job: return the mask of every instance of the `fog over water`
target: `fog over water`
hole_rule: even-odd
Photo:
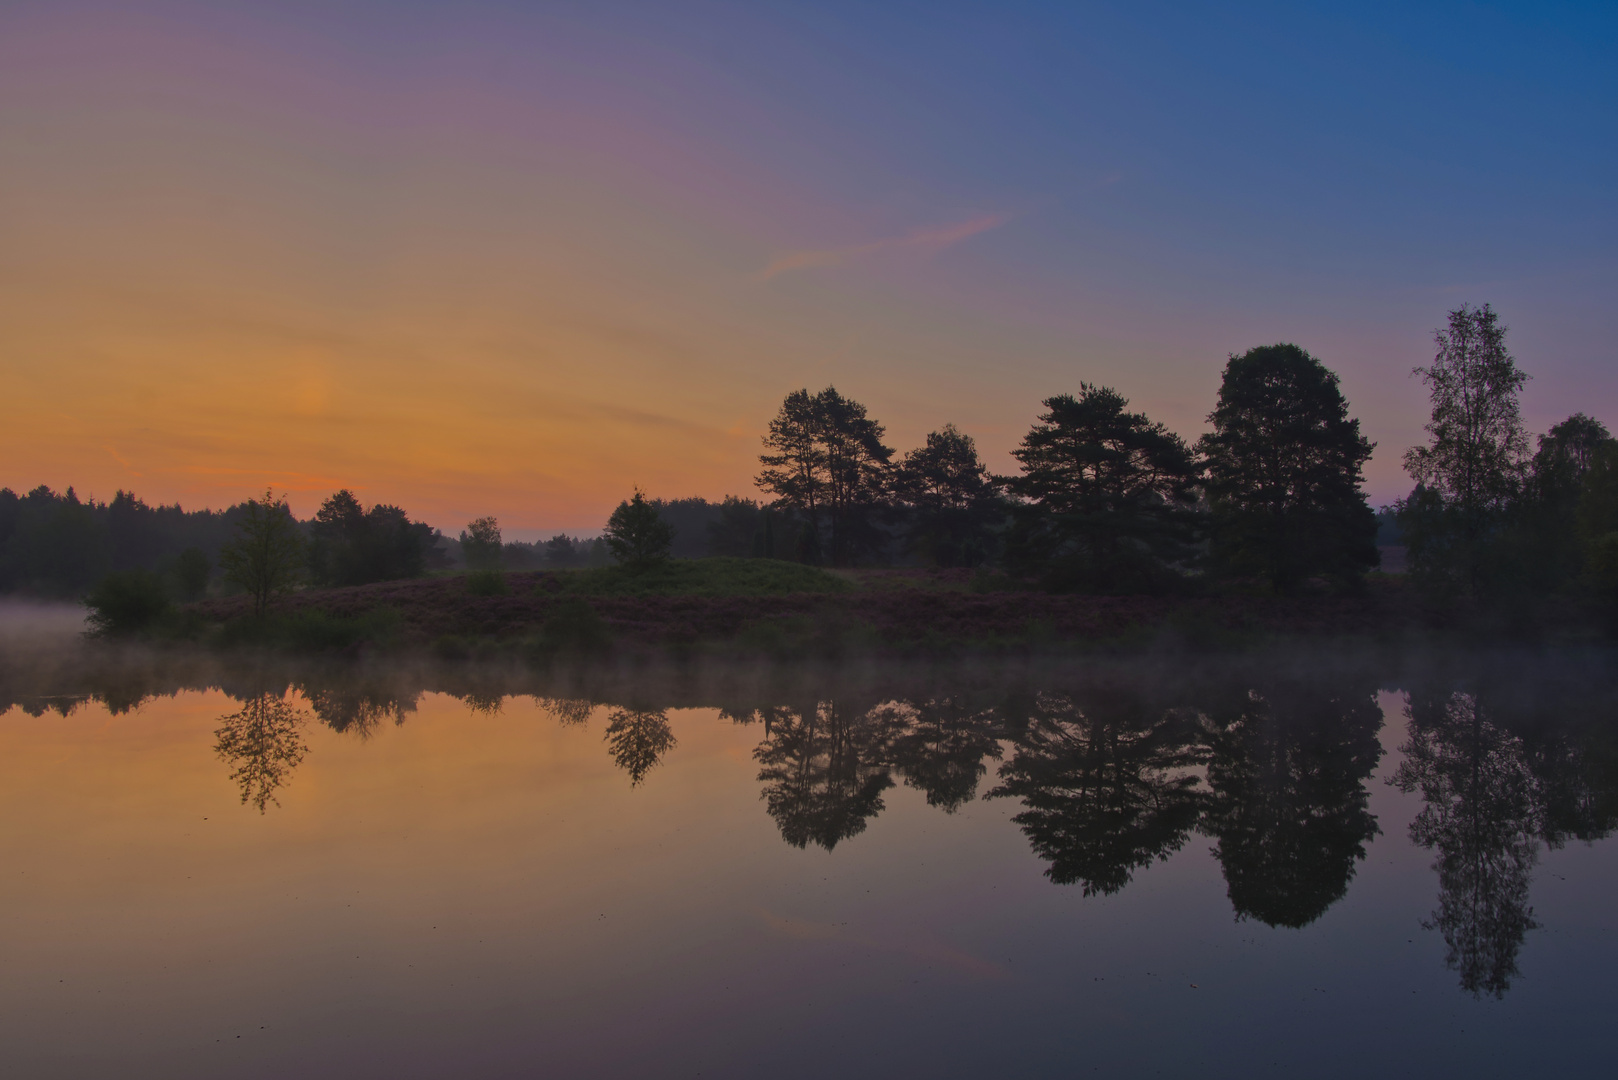
[[[288,659],[113,648],[82,640],[70,610],[9,605],[0,619],[0,918],[0,1054],[21,1075],[251,1076],[630,1075],[1129,1075],[1196,1070],[1209,1075],[1602,1075],[1618,948],[1610,899],[1618,882],[1618,684],[1610,652],[1296,650],[1284,653],[889,664],[512,666]]]

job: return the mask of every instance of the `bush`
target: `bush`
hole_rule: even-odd
[[[466,575],[466,588],[469,595],[486,597],[508,595],[509,589],[504,571],[493,569],[479,569]]]
[[[125,635],[145,629],[170,610],[171,602],[162,581],[157,575],[145,570],[132,570],[108,574],[83,601],[90,611],[89,620],[94,635],[103,636]]]

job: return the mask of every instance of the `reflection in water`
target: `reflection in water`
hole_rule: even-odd
[[[587,699],[568,699],[560,698],[554,699],[536,696],[535,700],[537,705],[550,713],[564,726],[573,726],[585,724],[594,712],[595,705]]]
[[[1454,692],[1443,696],[1413,697],[1407,712],[1411,721],[1409,742],[1400,750],[1405,756],[1392,781],[1406,792],[1420,790],[1426,804],[1409,830],[1413,842],[1438,851],[1439,905],[1427,926],[1440,929],[1448,946],[1447,964],[1459,972],[1462,987],[1476,995],[1502,996],[1518,972],[1517,955],[1527,931],[1538,927],[1528,902],[1533,866],[1537,860],[1542,822],[1541,787],[1525,760],[1522,741],[1487,721],[1478,699],[1470,693]]]
[[[987,761],[1001,759],[999,718],[995,710],[968,707],[960,697],[950,696],[907,702],[894,702],[882,707],[882,725],[894,733],[891,744],[892,758],[906,785],[924,792],[928,804],[951,814],[976,798],[978,785],[987,770]]]
[[[606,736],[611,756],[617,765],[629,773],[632,786],[638,786],[650,770],[658,764],[664,754],[677,744],[665,710],[652,711],[620,708],[610,712]]]
[[[833,699],[808,705],[797,711],[775,710],[770,714],[765,739],[753,754],[762,767],[759,776],[768,810],[788,844],[804,849],[811,841],[830,851],[838,842],[863,832],[868,820],[883,809],[882,792],[894,785],[886,764],[888,718]]]
[[[1382,754],[1377,734],[1382,722],[1373,684],[1361,679],[1340,686],[1327,679],[1271,681],[1262,689],[1239,693],[1209,709],[1210,754],[1208,776],[1212,792],[1202,829],[1217,839],[1215,851],[1224,871],[1229,897],[1239,917],[1252,917],[1272,926],[1302,927],[1317,919],[1344,894],[1367,842],[1379,832],[1364,785]]]
[[[1197,822],[1204,798],[1193,770],[1203,753],[1192,737],[1196,729],[1189,711],[1157,707],[1136,687],[1110,686],[1076,694],[1039,694],[1013,759],[1000,768],[1001,783],[989,796],[1019,798],[1027,808],[1012,819],[1026,832],[1036,852],[1050,864],[1045,874],[1055,883],[1081,883],[1085,895],[1114,893],[1129,883],[1133,872],[1179,849]]]
[[[234,767],[229,777],[240,786],[242,802],[256,807],[262,815],[270,801],[280,805],[273,792],[285,784],[308,750],[301,737],[306,714],[292,706],[283,695],[266,691],[250,698],[239,712],[223,716],[216,732],[215,753]]]
[[[386,690],[370,687],[359,689],[345,687],[340,689],[304,687],[304,693],[316,717],[334,732],[355,734],[362,739],[370,738],[386,720],[401,726],[409,714],[415,712],[419,695],[397,696]]]
[[[1556,660],[1449,655],[1425,664],[1254,655],[1170,666],[1140,661],[955,668],[675,670],[636,674],[568,668],[549,673],[496,668],[399,669],[361,664],[306,668],[288,660],[232,665],[175,654],[167,659],[116,653],[102,665],[41,672],[0,658],[0,706],[65,717],[89,699],[122,713],[159,694],[217,686],[244,705],[220,721],[215,744],[245,802],[264,812],[304,758],[303,715],[274,687],[298,687],[321,725],[361,740],[406,720],[425,691],[453,694],[476,711],[496,713],[507,695],[527,694],[562,725],[583,726],[603,710],[609,755],[639,787],[676,747],[669,710],[716,707],[723,721],[762,728],[755,755],[765,808],[789,846],[830,850],[864,832],[900,781],[944,813],[958,813],[981,797],[1015,800],[1012,815],[1053,882],[1078,885],[1085,895],[1115,893],[1199,832],[1211,838],[1235,915],[1279,927],[1309,926],[1345,895],[1378,825],[1368,807],[1367,781],[1379,762],[1377,689],[1410,688],[1409,737],[1392,782],[1423,799],[1409,836],[1435,852],[1439,899],[1428,925],[1442,933],[1462,986],[1478,995],[1502,996],[1518,975],[1518,955],[1535,920],[1528,895],[1540,846],[1605,837],[1618,826],[1618,683],[1609,653]]]

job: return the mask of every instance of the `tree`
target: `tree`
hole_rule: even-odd
[[[1517,400],[1527,375],[1519,370],[1505,345],[1506,328],[1488,303],[1475,310],[1465,305],[1449,313],[1447,327],[1434,332],[1437,351],[1432,365],[1413,369],[1430,389],[1432,405],[1428,445],[1411,448],[1404,457],[1405,468],[1421,489],[1399,505],[1413,571],[1435,581],[1450,580],[1475,593],[1485,583],[1490,544],[1512,502],[1520,495],[1527,457],[1527,442]]]
[[[459,536],[462,552],[468,569],[475,571],[498,572],[502,565],[503,544],[497,519],[491,515],[473,520]]]
[[[1579,524],[1586,479],[1600,458],[1603,445],[1612,442],[1605,426],[1580,412],[1556,425],[1538,439],[1538,449],[1526,471],[1521,495],[1508,510],[1490,567],[1491,575],[1520,589],[1547,592],[1572,585],[1587,562],[1588,547]]]
[[[1608,439],[1592,454],[1590,466],[1582,479],[1576,514],[1577,534],[1581,545],[1585,581],[1612,606],[1618,606],[1618,441]]]
[[[788,394],[763,441],[767,451],[759,457],[764,469],[757,478],[758,487],[777,496],[773,506],[802,511],[818,538],[823,518],[829,528],[829,548],[833,564],[842,565],[859,549],[874,545],[867,510],[884,499],[891,449],[883,444],[884,427],[868,417],[865,407],[829,387],[812,397],[805,388]]]
[[[302,539],[284,497],[268,489],[261,498],[249,500],[242,504],[236,539],[221,550],[220,563],[225,580],[241,587],[252,599],[254,617],[262,617],[271,598],[291,589],[296,582],[303,563]]]
[[[990,539],[989,526],[1000,513],[994,484],[979,456],[974,440],[948,423],[941,430],[928,434],[925,445],[906,454],[894,470],[893,490],[913,514],[909,545],[912,550],[940,566],[977,565],[984,560]]]
[[[1351,581],[1377,563],[1376,520],[1361,491],[1362,467],[1374,448],[1348,413],[1337,376],[1299,346],[1279,343],[1229,357],[1216,408],[1208,417],[1215,430],[1198,442],[1206,463],[1215,556],[1229,572],[1262,574],[1278,593],[1289,593],[1313,573]]]
[[[1173,578],[1176,566],[1191,557],[1195,535],[1195,487],[1200,473],[1190,448],[1162,424],[1126,410],[1127,400],[1110,388],[1081,384],[1080,396],[1062,395],[1045,400],[1046,411],[1013,454],[1022,464],[1023,474],[1006,480],[1008,488],[1026,500],[1008,541],[1012,564],[1042,569],[1051,586],[1102,591],[1128,591],[1159,587]]]
[[[648,502],[641,491],[636,487],[631,500],[620,504],[609,518],[604,536],[614,557],[622,565],[631,570],[644,570],[667,561],[674,536],[674,529],[662,520],[655,506]]]
[[[188,601],[194,601],[202,598],[206,594],[208,583],[212,568],[206,554],[200,548],[191,547],[182,551],[177,558],[176,571],[182,597]]]

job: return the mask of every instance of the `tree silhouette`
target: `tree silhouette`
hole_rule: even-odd
[[[1172,579],[1172,567],[1192,554],[1197,467],[1189,447],[1161,424],[1126,410],[1127,401],[1113,389],[1082,384],[1079,398],[1063,395],[1045,400],[1046,411],[1013,454],[1022,463],[1023,475],[1007,480],[1008,488],[1028,501],[1010,537],[1008,555],[1015,565],[1041,569],[1053,586],[1107,592],[1151,590]]]
[[[1115,893],[1126,885],[1135,871],[1178,850],[1198,820],[1204,798],[1192,769],[1203,757],[1194,723],[1184,711],[1155,707],[1139,688],[1119,684],[1071,693],[1039,695],[1011,760],[1000,768],[1000,784],[988,796],[1019,798],[1027,809],[1012,818],[1027,834],[1037,855],[1049,862],[1045,875],[1058,884],[1081,883],[1085,895]]]
[[[940,566],[977,565],[985,560],[991,539],[989,528],[1002,513],[993,483],[978,454],[974,440],[950,424],[927,436],[925,446],[906,453],[893,472],[893,492],[909,507],[913,519],[908,543],[912,551]]]
[[[770,711],[767,736],[753,756],[763,767],[759,775],[767,808],[788,844],[802,849],[812,842],[830,851],[841,841],[863,832],[868,820],[883,809],[882,792],[894,785],[886,764],[888,731],[881,719],[845,702],[827,700],[792,712]]]
[[[242,504],[243,513],[238,522],[238,537],[221,550],[220,561],[226,580],[240,586],[251,597],[255,618],[263,615],[271,598],[292,588],[297,580],[303,561],[302,540],[285,499],[268,488],[262,497]]]
[[[234,767],[229,777],[240,787],[242,804],[252,804],[262,815],[270,802],[280,806],[274,792],[286,784],[308,750],[301,737],[306,714],[292,706],[283,695],[266,691],[247,700],[239,712],[222,716],[216,732],[215,754]]]
[[[867,511],[885,498],[891,449],[883,444],[884,427],[868,417],[865,407],[829,387],[813,396],[805,389],[788,394],[764,438],[765,453],[759,458],[764,468],[755,481],[761,489],[776,495],[774,506],[801,511],[818,536],[824,518],[829,528],[829,548],[833,564],[840,565],[872,542]]]
[[[1400,750],[1406,757],[1390,782],[1406,792],[1420,790],[1425,804],[1410,828],[1411,841],[1438,852],[1434,865],[1439,877],[1439,905],[1424,926],[1440,930],[1448,947],[1447,964],[1459,973],[1462,988],[1477,996],[1502,997],[1518,972],[1517,955],[1527,931],[1538,927],[1528,902],[1543,816],[1538,782],[1525,762],[1521,740],[1488,722],[1475,695],[1456,692],[1413,699],[1406,712],[1411,721],[1409,742]]]
[[[1215,853],[1224,870],[1229,896],[1239,918],[1253,917],[1271,926],[1302,927],[1314,921],[1344,895],[1367,842],[1379,832],[1364,785],[1380,757],[1381,713],[1371,680],[1325,680],[1315,677],[1305,680],[1270,681],[1261,689],[1232,692],[1210,710],[1211,744],[1208,777],[1212,794],[1202,828],[1217,838]]]
[[[640,785],[647,774],[676,743],[666,712],[620,708],[610,712],[605,736],[613,761],[630,775],[632,786]]]
[[[1398,505],[1413,570],[1434,583],[1450,583],[1474,591],[1484,584],[1489,543],[1511,503],[1519,496],[1527,458],[1527,441],[1517,400],[1527,376],[1519,370],[1505,345],[1506,330],[1488,303],[1475,310],[1465,305],[1449,313],[1447,326],[1434,334],[1438,350],[1432,365],[1415,369],[1431,392],[1430,443],[1406,451],[1405,469],[1418,483],[1417,491]]]
[[[1216,406],[1208,419],[1215,429],[1198,443],[1205,458],[1216,556],[1230,572],[1262,574],[1277,592],[1290,593],[1307,577],[1317,572],[1352,581],[1377,563],[1375,516],[1360,489],[1363,466],[1374,446],[1360,434],[1358,421],[1349,417],[1336,375],[1298,346],[1278,343],[1229,358]]]
[[[604,535],[608,545],[619,564],[630,570],[643,571],[667,561],[674,536],[674,529],[660,517],[656,507],[647,502],[642,492],[636,487],[631,500],[620,504],[610,515]]]

